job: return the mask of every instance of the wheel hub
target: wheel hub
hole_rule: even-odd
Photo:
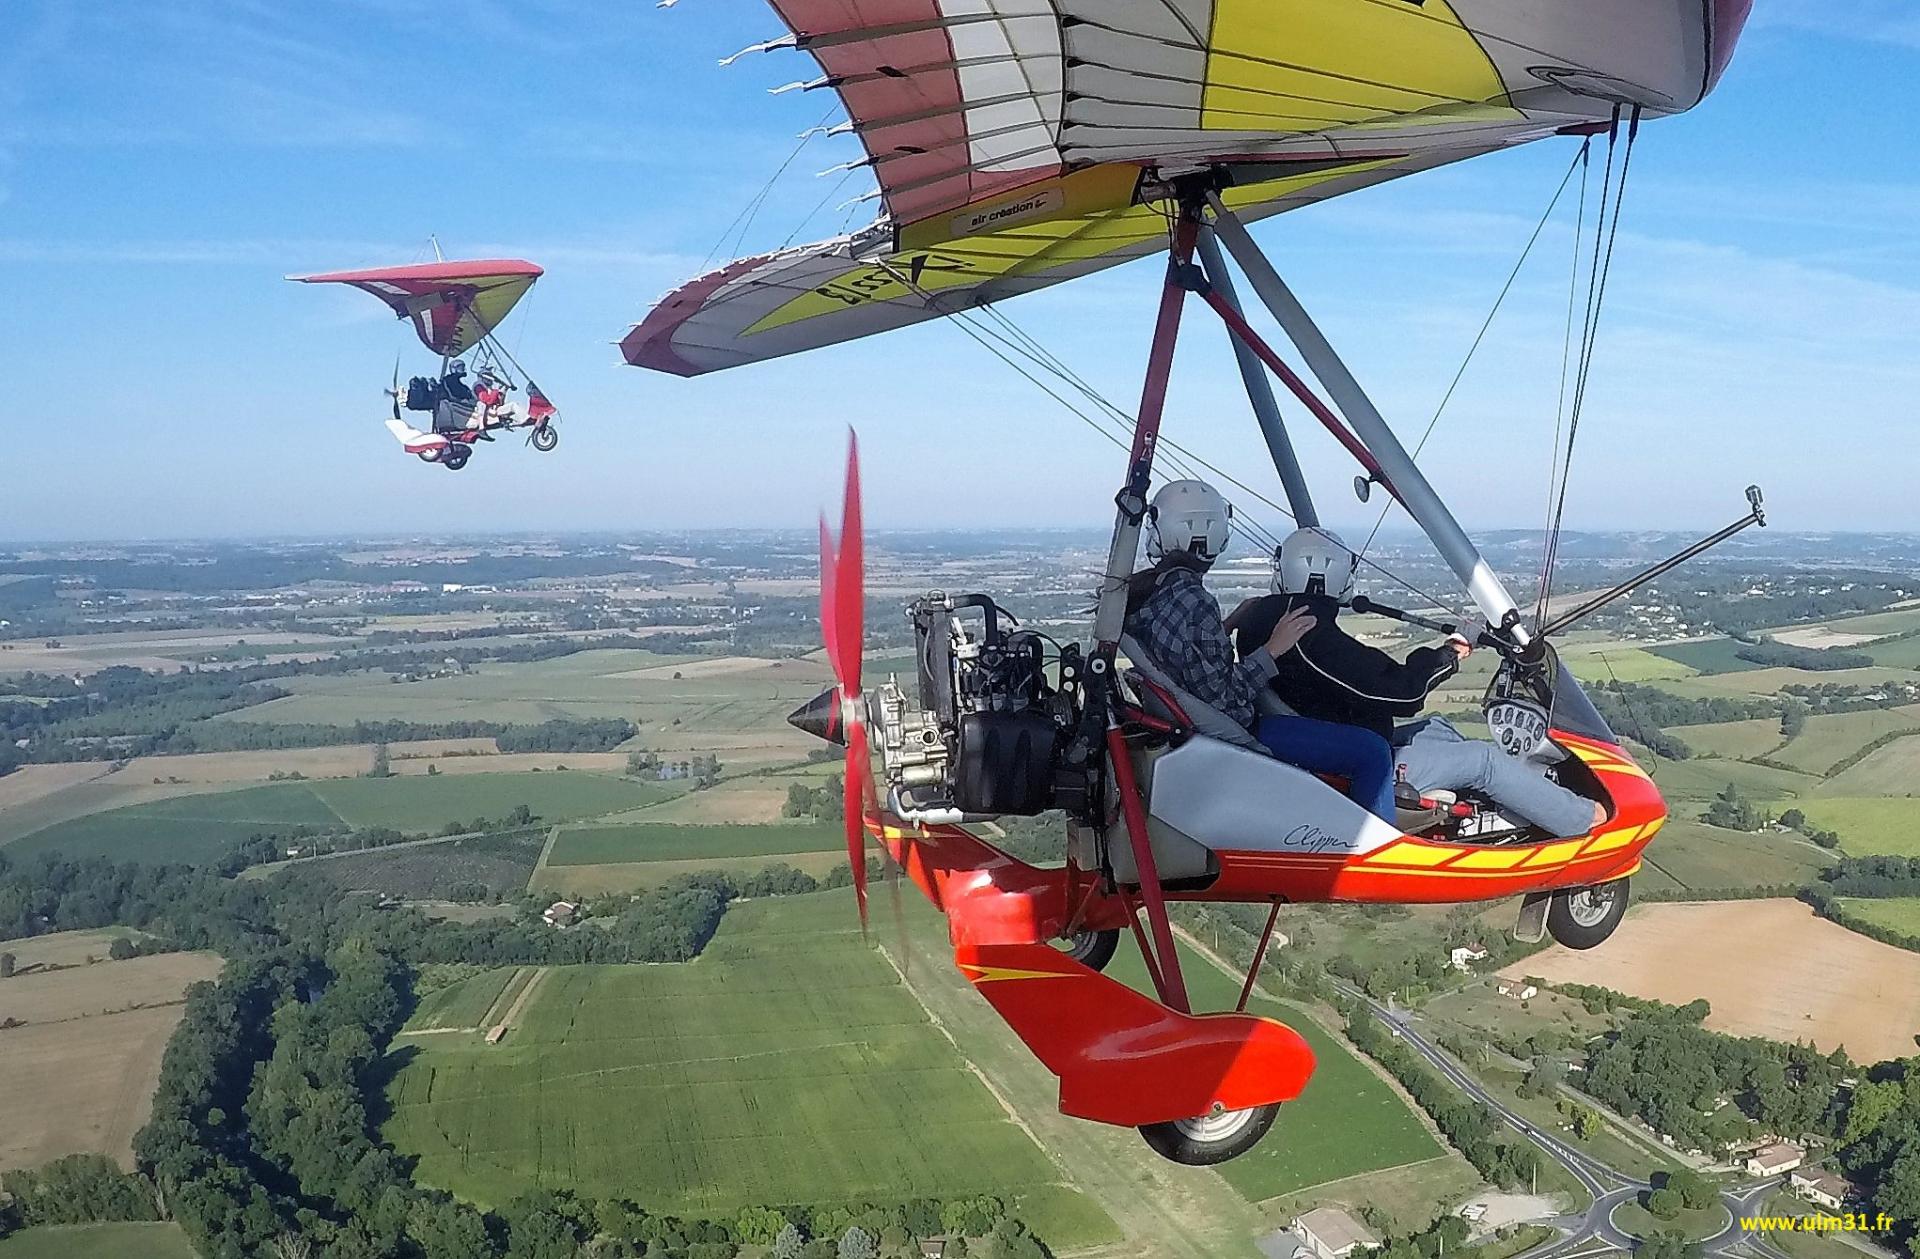
[[[1226,1110],[1217,1108],[1206,1116],[1175,1121],[1174,1126],[1183,1137],[1198,1142],[1215,1143],[1231,1139],[1243,1130],[1258,1113],[1258,1109]]]
[[[1593,927],[1603,923],[1613,908],[1617,893],[1612,888],[1583,888],[1569,895],[1567,905],[1569,915],[1575,923],[1583,927]]]

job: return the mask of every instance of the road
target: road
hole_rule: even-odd
[[[1610,1167],[1506,1106],[1411,1026],[1410,1013],[1380,1005],[1358,989],[1335,978],[1334,987],[1363,1006],[1464,1094],[1486,1107],[1566,1169],[1592,1196],[1586,1211],[1547,1222],[1563,1235],[1522,1253],[1517,1259],[1576,1259],[1635,1250],[1636,1240],[1616,1228],[1611,1219],[1614,1210],[1653,1188],[1650,1184]],[[1724,1188],[1719,1199],[1729,1218],[1720,1232],[1700,1243],[1704,1255],[1736,1259],[1792,1259],[1760,1230],[1741,1229],[1739,1220],[1757,1214],[1760,1202],[1785,1180],[1778,1176]]]

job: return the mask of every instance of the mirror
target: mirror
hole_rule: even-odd
[[[1372,481],[1370,477],[1365,475],[1356,475],[1353,481],[1354,492],[1358,501],[1364,504],[1370,500]]]

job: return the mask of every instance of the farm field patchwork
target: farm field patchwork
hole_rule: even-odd
[[[511,984],[520,985],[533,968],[508,966],[492,969],[422,997],[404,1029],[410,1032],[477,1029]]]
[[[1820,789],[1823,781],[1815,775],[1733,760],[1697,757],[1684,761],[1653,760],[1643,756],[1640,763],[1650,768],[1657,784],[1675,816],[1686,816],[1695,810],[1671,807],[1682,801],[1705,802],[1732,784],[1747,798],[1763,800],[1796,796]],[[1680,728],[1688,733],[1695,728]]]
[[[281,783],[230,791],[187,795],[93,813],[37,830],[11,842],[5,849],[10,857],[21,858],[57,851],[73,859],[101,856],[123,861],[196,863],[215,860],[260,830],[303,825],[338,826],[342,819],[305,783]]]
[[[176,953],[17,975],[0,986],[0,1019],[15,1018],[23,1024],[1,1033],[7,1070],[0,1072],[0,1111],[8,1120],[0,1129],[0,1171],[37,1165],[70,1153],[99,1152],[130,1164],[132,1136],[147,1118],[164,1048],[182,1014],[181,996],[191,983],[217,976],[221,959],[205,953]],[[0,950],[30,956],[32,942],[7,943]]]
[[[494,1047],[455,1037],[411,1037],[389,1094],[394,1113],[384,1132],[403,1152],[420,1156],[419,1177],[481,1202],[498,1203],[536,1183],[633,1198],[653,1209],[693,1215],[727,1213],[749,1203],[838,1202],[1018,1190],[1059,1180],[1047,1157],[1004,1113],[857,930],[846,893],[755,902],[733,908],[701,959],[684,965],[553,968],[510,1036]],[[1065,1248],[1090,1239],[1058,1235],[1048,1239]]]
[[[1672,727],[1669,732],[1682,739],[1696,754],[1733,759],[1768,755],[1787,741],[1782,733],[1779,718],[1768,717],[1708,724]]]
[[[1704,997],[1712,1007],[1705,1025],[1714,1030],[1791,1042],[1809,1040],[1825,1052],[1843,1046],[1856,1061],[1867,1063],[1910,1054],[1920,1025],[1920,955],[1874,941],[1815,915],[1810,907],[1794,899],[1688,904],[1645,904],[1634,906],[1614,937],[1597,948],[1579,953],[1556,945],[1504,969],[1503,975],[1538,976],[1549,982],[1594,984],[1677,1005]]]
[[[1885,736],[1908,731],[1920,733],[1920,707],[1908,705],[1899,708],[1809,717],[1802,732],[1768,757],[1794,768],[1821,774],[1831,771],[1838,763]]]
[[[1870,753],[1854,765],[1828,780],[1820,790],[1820,794],[1844,797],[1877,795],[1902,796],[1920,792],[1920,733],[1912,737],[1898,739]]]
[[[773,865],[787,865],[817,878],[823,878],[837,867],[848,864],[844,849],[838,852],[792,853],[766,857],[702,858],[674,861],[626,862],[612,864],[542,865],[533,872],[528,887],[540,893],[573,898],[635,892],[661,885],[683,875],[721,871],[743,879]]]
[[[1561,658],[1578,678],[1587,682],[1603,682],[1612,681],[1646,683],[1694,676],[1699,670],[1662,652],[1621,644],[1576,644],[1560,647]]]
[[[844,855],[846,843],[842,827],[837,823],[790,822],[764,825],[707,826],[648,823],[567,826],[561,830],[545,860],[549,866],[592,865],[748,857],[778,857],[790,854],[834,852]]]
[[[1634,877],[1634,886],[1642,891],[1676,887],[1697,890],[1785,886],[1811,883],[1820,871],[1834,863],[1838,856],[1794,835],[1772,832],[1750,833],[1728,830],[1690,821],[1670,821],[1646,850],[1644,870]]]

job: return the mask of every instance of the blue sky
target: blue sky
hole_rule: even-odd
[[[368,532],[806,525],[835,491],[845,426],[860,428],[875,525],[1104,525],[1120,469],[1118,452],[951,327],[939,325],[690,382],[625,368],[613,343],[659,294],[737,244],[721,234],[813,124],[842,117],[828,96],[765,90],[817,72],[796,52],[716,61],[783,28],[752,0],[684,0],[673,10],[599,0],[337,0],[298,6],[259,0],[7,0],[0,8],[0,374],[16,407],[0,455],[0,540]],[[1695,113],[1649,127],[1638,152],[1569,500],[1568,523],[1599,528],[1710,526],[1738,514],[1741,486],[1759,480],[1787,529],[1919,529],[1920,143],[1902,111],[1920,75],[1920,22],[1908,0],[1763,0],[1722,88]],[[1268,222],[1257,233],[1403,433],[1422,429],[1574,150],[1566,140],[1438,172]],[[380,424],[394,353],[425,354],[371,298],[283,283],[283,274],[429,257],[430,233],[453,255],[524,255],[549,271],[505,333],[566,414],[556,454],[496,444],[457,476],[404,458]],[[1533,526],[1542,520],[1572,238],[1564,215],[1544,236],[1422,460],[1470,526]],[[1117,402],[1135,400],[1159,270],[1151,261],[1007,304],[1005,310]],[[1182,344],[1166,433],[1277,498],[1220,329],[1195,318]],[[838,204],[872,185],[814,174],[856,155],[849,140],[809,140],[738,241],[738,253],[827,236],[872,214]],[[1363,531],[1370,519],[1342,489],[1352,471],[1324,434],[1298,434],[1330,521]]]

